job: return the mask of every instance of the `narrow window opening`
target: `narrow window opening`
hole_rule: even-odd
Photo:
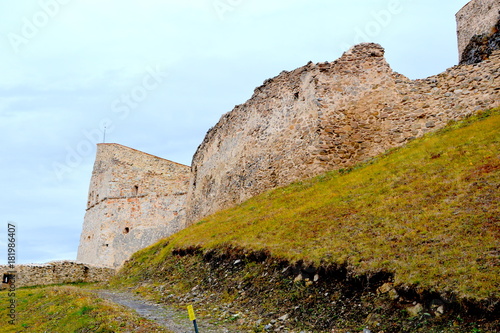
[[[109,244],[105,244],[106,247],[109,247]]]
[[[136,184],[133,189],[133,195],[136,196],[138,195],[138,192],[139,188]]]
[[[124,230],[124,234],[128,234],[130,230],[129,227],[125,227]]]
[[[91,238],[91,236],[88,236],[87,239],[90,240]]]

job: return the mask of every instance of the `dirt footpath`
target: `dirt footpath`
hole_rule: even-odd
[[[166,307],[152,302],[127,292],[106,290],[99,290],[95,292],[101,298],[126,307],[135,311],[142,317],[155,322],[159,325],[164,327],[176,333],[191,333],[195,331],[192,323],[188,318],[187,311],[183,311],[170,307]],[[202,322],[199,322],[198,325],[200,332],[207,333],[230,333],[232,332],[228,329]]]

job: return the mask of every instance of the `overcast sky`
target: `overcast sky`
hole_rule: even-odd
[[[20,1],[2,1],[0,8],[0,114],[1,166],[0,254],[0,264],[6,264],[7,222],[13,221],[18,227],[18,263],[41,262],[75,258],[85,211],[88,188],[95,156],[95,143],[103,141],[103,127],[107,127],[106,142],[118,143],[174,161],[189,165],[193,154],[207,131],[225,113],[250,98],[255,87],[284,70],[292,70],[309,62],[335,61],[348,47],[361,42],[379,42],[386,50],[386,57],[394,70],[413,79],[437,74],[458,63],[455,13],[469,1],[393,0],[338,1],[334,0],[176,0],[24,0]]]

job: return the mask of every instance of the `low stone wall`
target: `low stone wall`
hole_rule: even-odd
[[[58,262],[52,262],[44,264],[39,264],[17,265],[12,269],[5,265],[0,265],[0,275],[2,282],[0,285],[0,290],[5,288],[9,285],[5,282],[5,275],[10,275],[10,272],[15,271],[16,287],[21,287],[79,282],[99,282],[108,280],[115,274],[115,270],[108,267],[91,266],[83,263],[68,261],[62,261]]]

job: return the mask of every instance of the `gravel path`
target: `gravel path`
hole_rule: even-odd
[[[105,299],[114,303],[119,304],[135,311],[142,317],[155,322],[160,325],[176,333],[191,333],[195,331],[192,323],[188,318],[186,309],[185,313],[177,309],[156,304],[152,302],[130,293],[120,291],[98,290],[97,293],[100,298]],[[205,333],[231,333],[228,329],[201,322],[202,323],[198,323],[199,331]]]

